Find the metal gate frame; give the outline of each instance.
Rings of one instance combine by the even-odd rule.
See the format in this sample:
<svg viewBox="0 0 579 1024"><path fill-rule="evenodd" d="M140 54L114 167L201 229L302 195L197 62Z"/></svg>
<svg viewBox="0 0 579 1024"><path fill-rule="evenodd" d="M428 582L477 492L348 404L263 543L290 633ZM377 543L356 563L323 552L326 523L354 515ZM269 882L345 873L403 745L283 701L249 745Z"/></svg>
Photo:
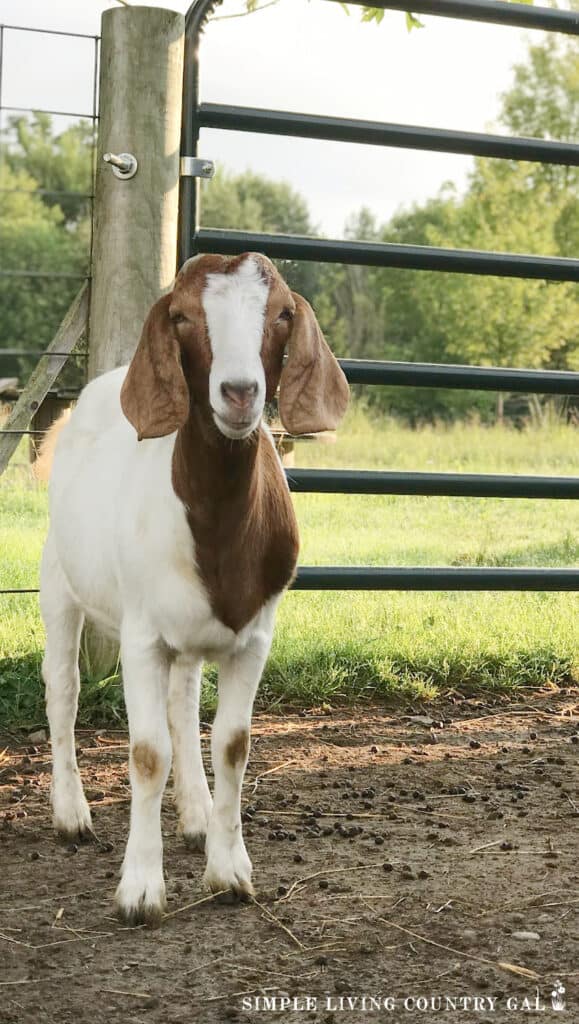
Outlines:
<svg viewBox="0 0 579 1024"><path fill-rule="evenodd" d="M530 161L579 167L579 145L540 139L512 137L319 116L199 102L199 41L207 17L220 0L194 0L186 16L185 67L181 156L197 159L200 128L231 130ZM270 257L348 264L579 282L579 260L573 259L407 245L344 241L199 228L199 180L191 175L181 177L179 265L194 254L214 251L233 256L245 251L260 251ZM579 569L412 567L304 567L300 567L293 589L370 590L579 591ZM291 491L299 492L579 499L579 478L529 477L462 474L347 471L293 469L287 474ZM568 372L357 360L339 360L350 383L380 384L579 395L579 374ZM433 15L579 35L579 14L500 0L372 0L375 7ZM349 0L361 6L366 0Z"/></svg>

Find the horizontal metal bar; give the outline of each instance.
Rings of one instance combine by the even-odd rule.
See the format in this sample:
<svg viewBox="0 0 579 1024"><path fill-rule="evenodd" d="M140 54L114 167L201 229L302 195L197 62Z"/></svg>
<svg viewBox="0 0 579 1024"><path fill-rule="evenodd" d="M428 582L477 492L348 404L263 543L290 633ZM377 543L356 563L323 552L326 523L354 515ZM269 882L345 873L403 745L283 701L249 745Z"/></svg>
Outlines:
<svg viewBox="0 0 579 1024"><path fill-rule="evenodd" d="M340 364L349 382L355 384L364 384L482 390L544 394L579 395L579 373L567 371L553 371L422 363L340 359Z"/></svg>
<svg viewBox="0 0 579 1024"><path fill-rule="evenodd" d="M55 116L64 116L80 118L94 121L98 120L98 116L90 112L90 114L66 111L58 110L53 110L37 108L19 107L0 105L0 110L10 111L16 113L29 113L33 114L40 113Z"/></svg>
<svg viewBox="0 0 579 1024"><path fill-rule="evenodd" d="M579 145L549 140L464 132L425 127L367 121L207 103L200 106L197 117L198 124L205 128L248 132L365 144L538 162L579 167Z"/></svg>
<svg viewBox="0 0 579 1024"><path fill-rule="evenodd" d="M343 590L462 591L579 591L579 569L494 568L414 567L344 567L304 566L299 568L292 589L301 590Z"/></svg>
<svg viewBox="0 0 579 1024"><path fill-rule="evenodd" d="M78 274L62 272L24 271L6 270L0 269L0 277L27 278L63 278L79 280L90 280L89 275Z"/></svg>
<svg viewBox="0 0 579 1024"><path fill-rule="evenodd" d="M407 11L410 7L413 13L455 18L532 29L538 29L575 35L579 34L579 13L533 6L520 3L509 3L498 0L411 0L398 0L394 2L387 0L372 0L372 6L383 9L390 9ZM356 5L367 4L367 0L349 0Z"/></svg>
<svg viewBox="0 0 579 1024"><path fill-rule="evenodd" d="M5 194L17 194L51 196L78 198L94 199L94 194L60 190L12 188L0 188L0 193Z"/></svg>
<svg viewBox="0 0 579 1024"><path fill-rule="evenodd" d="M88 352L69 352L71 353L53 351L49 352L36 350L23 350L16 348L0 348L0 358L3 356L29 356L41 358L42 357L62 356L80 358L88 358Z"/></svg>
<svg viewBox="0 0 579 1024"><path fill-rule="evenodd" d="M81 394L82 388L72 389L74 388L66 388L56 389L55 388L47 390L45 397L46 398L58 399L64 401L74 401ZM24 391L24 388L19 388L14 389L19 397ZM4 402L7 404L17 399L4 398ZM0 434L2 431L0 427Z"/></svg>
<svg viewBox="0 0 579 1024"><path fill-rule="evenodd" d="M570 569L425 567L381 567L303 566L298 569L297 576L292 585L293 590L345 590L452 591L551 591L566 592L579 591L579 569ZM3 589L0 594L27 594L40 592L33 589Z"/></svg>
<svg viewBox="0 0 579 1024"><path fill-rule="evenodd" d="M65 401L69 400L73 400L79 396L83 389L81 388L54 388L48 390L45 397L57 398Z"/></svg>
<svg viewBox="0 0 579 1024"><path fill-rule="evenodd" d="M324 493L477 497L570 499L579 499L579 478L470 474L313 469L292 469L285 470L290 490L297 493Z"/></svg>
<svg viewBox="0 0 579 1024"><path fill-rule="evenodd" d="M0 589L0 595L32 594L38 594L40 590L36 589L23 589L20 588L16 589Z"/></svg>
<svg viewBox="0 0 579 1024"><path fill-rule="evenodd" d="M46 34L62 36L74 38L82 38L94 40L100 40L99 36L81 33L59 30L54 30L35 28L24 26L0 24L0 29L4 29L14 31L29 32L39 34Z"/></svg>
<svg viewBox="0 0 579 1024"><path fill-rule="evenodd" d="M579 281L579 260L565 258L442 248L425 246L333 240L290 235L275 235L219 229L199 229L193 237L194 248L199 252L219 252L225 254L237 254L247 251L260 251L273 258L300 260L446 272L559 281Z"/></svg>
<svg viewBox="0 0 579 1024"><path fill-rule="evenodd" d="M41 435L47 432L44 430L18 430L0 429L0 438L3 434L12 435Z"/></svg>

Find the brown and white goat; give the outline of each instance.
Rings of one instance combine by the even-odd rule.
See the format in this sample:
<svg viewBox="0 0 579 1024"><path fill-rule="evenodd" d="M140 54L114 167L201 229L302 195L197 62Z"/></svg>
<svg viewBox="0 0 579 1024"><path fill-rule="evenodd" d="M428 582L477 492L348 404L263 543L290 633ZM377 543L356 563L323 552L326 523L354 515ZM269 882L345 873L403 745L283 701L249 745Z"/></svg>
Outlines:
<svg viewBox="0 0 579 1024"><path fill-rule="evenodd" d="M190 844L206 849L205 884L213 891L229 890L242 897L252 893L251 866L242 835L239 799L248 756L252 704L272 639L276 606L294 573L298 552L298 530L285 477L262 416L265 403L280 389L280 414L287 431L299 433L335 428L346 408L349 388L306 300L291 292L269 260L255 253L232 258L205 254L185 263L171 292L153 306L131 364L97 378L85 390L58 440L50 485L50 526L41 569L41 606L47 637L43 671L53 753L53 825L70 837L91 831L91 817L76 764L74 730L79 688L78 647L84 618L120 641L125 696L130 734L131 822L117 898L119 914L132 923L159 918L164 905L161 824L161 800L173 758L175 796L182 834ZM198 706L202 661L218 662L218 706L211 737L215 792L211 798L201 758Z"/></svg>

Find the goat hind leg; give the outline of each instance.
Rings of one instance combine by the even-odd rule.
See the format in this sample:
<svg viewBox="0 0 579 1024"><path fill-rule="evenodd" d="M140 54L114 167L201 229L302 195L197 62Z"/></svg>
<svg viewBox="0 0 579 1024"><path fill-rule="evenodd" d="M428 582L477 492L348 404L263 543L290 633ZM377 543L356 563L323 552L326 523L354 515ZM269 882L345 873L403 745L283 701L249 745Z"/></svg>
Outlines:
<svg viewBox="0 0 579 1024"><path fill-rule="evenodd" d="M53 765L51 795L54 828L64 839L73 840L92 832L91 814L83 789L76 758L74 728L77 713L80 678L78 659L80 639L84 614L72 598L49 537L44 552L41 571L40 605L46 631L46 644L42 670L45 687L46 708L50 731Z"/></svg>
<svg viewBox="0 0 579 1024"><path fill-rule="evenodd" d="M199 659L178 654L171 666L169 680L168 713L173 750L174 797L179 817L179 832L191 849L204 850L208 823L211 815L212 800L206 777L202 758L199 727L199 700L202 663Z"/></svg>

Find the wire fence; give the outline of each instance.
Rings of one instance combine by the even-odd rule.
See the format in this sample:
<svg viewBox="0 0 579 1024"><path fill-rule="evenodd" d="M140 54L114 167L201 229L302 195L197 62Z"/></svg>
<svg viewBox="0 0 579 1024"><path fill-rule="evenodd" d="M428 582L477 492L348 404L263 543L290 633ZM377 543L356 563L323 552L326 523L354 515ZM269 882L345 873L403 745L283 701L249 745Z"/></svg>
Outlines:
<svg viewBox="0 0 579 1024"><path fill-rule="evenodd" d="M89 205L89 234L87 259L88 271L78 273L36 266L21 268L8 268L0 258L0 279L14 280L16 286L22 282L51 281L57 283L90 280L92 261L94 198L94 180L96 160L96 128L98 120L99 37L86 34L14 25L2 24L0 28L0 196L18 194L39 197L43 200L86 200ZM9 127L6 123L7 115L26 117L40 115L67 118L73 121L88 121L92 127L91 166L90 188L86 190L50 189L41 180L35 189L12 187L6 184L6 149L10 144L7 134ZM88 41L92 46L92 59L87 66L91 99L90 110L71 110L48 106L29 106L5 102L6 67L7 59L14 51L20 56L20 65L26 64L29 48L25 40L38 37ZM9 344L10 338L1 337L0 342L0 379L4 376L3 370L9 361L25 359L36 364L43 358L61 354L55 352L47 353L30 344L22 347ZM42 437L46 429L5 429L2 433L30 438L31 442ZM86 379L88 324L84 349L66 355L82 368L83 379ZM38 588L1 588L0 595L33 595L38 593ZM55 322L47 324L52 333L56 332L61 318L56 318ZM66 388L66 396L72 398L78 393L77 389ZM53 67L48 67L47 76L53 77ZM60 392L50 391L49 395L58 396Z"/></svg>
<svg viewBox="0 0 579 1024"><path fill-rule="evenodd" d="M65 199L87 200L89 204L89 236L87 260L88 272L71 272L39 267L11 268L3 266L0 256L0 279L74 281L90 280L90 269L92 262L94 183L96 155L96 130L98 112L99 37L87 34L6 24L0 24L0 195L20 194L60 200ZM52 117L62 117L90 122L92 130L91 165L90 191L45 188L41 181L35 189L10 187L6 185L6 150L10 143L7 139L6 115L46 115ZM21 38L23 34L29 37L53 37L58 39L85 40L92 42L92 59L87 69L89 79L91 99L91 110L75 111L40 106L13 105L5 101L6 64L13 47L18 48L21 66L26 63L28 48ZM24 348L2 344L10 339L0 339L0 378L7 360L12 360L17 357L40 358L47 354L31 346ZM72 354L75 359L86 362L87 351L78 351ZM47 81L55 75L51 66L47 76ZM59 322L49 325L55 332ZM36 432L19 431L23 434Z"/></svg>

